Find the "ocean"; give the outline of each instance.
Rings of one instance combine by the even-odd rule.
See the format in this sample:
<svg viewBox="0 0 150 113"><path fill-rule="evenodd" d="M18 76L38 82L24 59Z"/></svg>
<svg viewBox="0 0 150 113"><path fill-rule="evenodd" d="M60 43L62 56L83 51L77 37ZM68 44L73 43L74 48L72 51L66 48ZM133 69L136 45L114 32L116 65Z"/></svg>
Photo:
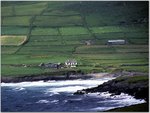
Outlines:
<svg viewBox="0 0 150 113"><path fill-rule="evenodd" d="M79 90L88 88L95 87L114 78L108 78L101 78L97 79L94 78L86 80L79 79L77 80L73 80L51 81L46 81L48 82L40 81L31 82L11 83L1 83L1 111L4 112L90 112L103 111L108 110L114 108L126 106L142 103L146 102L145 101L141 99L135 99L134 97L127 94L122 93L119 95L115 95L111 96L111 94L107 92L95 93L88 94L82 95L74 95L73 93Z"/></svg>

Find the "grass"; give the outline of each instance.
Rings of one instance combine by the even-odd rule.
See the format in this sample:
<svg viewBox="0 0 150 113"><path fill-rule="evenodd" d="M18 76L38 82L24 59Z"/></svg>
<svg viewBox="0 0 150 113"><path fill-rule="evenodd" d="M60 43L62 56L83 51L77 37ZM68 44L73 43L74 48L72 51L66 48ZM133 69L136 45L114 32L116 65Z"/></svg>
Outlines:
<svg viewBox="0 0 150 113"><path fill-rule="evenodd" d="M149 53L148 52L148 46L143 46L137 45L139 46L134 45L136 46L133 45L129 45L125 46L126 45L120 46L109 46L105 45L107 46L103 45L104 46L100 45L102 46L96 45L92 46L81 46L76 49L76 53L138 53L142 52L140 53L145 52Z"/></svg>
<svg viewBox="0 0 150 113"><path fill-rule="evenodd" d="M118 12L116 11L117 12L111 11L110 12L106 11L108 9L104 9L106 10L103 12L102 13L103 9L98 13L96 13L88 15L85 17L87 22L88 26L92 26L90 27L95 26L108 26L109 25L110 26L119 24L121 21L125 21L126 19L126 17L124 15L120 14L121 15L123 16L121 16L117 17L118 14L115 14ZM109 15L109 19L108 17ZM113 13L110 13L111 12Z"/></svg>
<svg viewBox="0 0 150 113"><path fill-rule="evenodd" d="M1 27L1 34L4 35L27 35L28 31L29 31L28 27L18 27L10 26L8 27Z"/></svg>
<svg viewBox="0 0 150 113"><path fill-rule="evenodd" d="M2 26L29 26L30 24L30 22L31 16L15 16L11 17L4 17L2 21Z"/></svg>
<svg viewBox="0 0 150 113"><path fill-rule="evenodd" d="M93 37L88 34L84 34L82 35L70 35L66 36L68 35L63 35L63 39L66 41L81 41L81 42L85 40L95 39ZM70 29L70 31L74 32L73 31L73 30ZM68 27L68 29L69 29L69 28ZM83 29L84 29L84 28L83 27ZM67 34L67 33L66 32L66 34Z"/></svg>
<svg viewBox="0 0 150 113"><path fill-rule="evenodd" d="M16 52L19 48L20 47L15 46L11 47L13 46L1 46L1 54L12 54Z"/></svg>
<svg viewBox="0 0 150 113"><path fill-rule="evenodd" d="M119 68L127 71L131 71L144 72L149 72L149 66L126 66Z"/></svg>
<svg viewBox="0 0 150 113"><path fill-rule="evenodd" d="M80 46L82 47L78 47L76 50L76 53L114 53L115 51L115 49L111 47L107 47L103 46L105 47L101 46Z"/></svg>
<svg viewBox="0 0 150 113"><path fill-rule="evenodd" d="M69 58L72 56L68 54L67 55L65 54L58 53L60 54L34 54L28 55L30 54L22 55L19 54L5 55L3 53L2 57L3 61L2 59L2 64L34 64L38 65L43 62L43 63L52 62L52 63L59 62L64 62Z"/></svg>
<svg viewBox="0 0 150 113"><path fill-rule="evenodd" d="M110 60L122 59L120 60L129 59L143 59L144 58L148 59L148 53L141 53L143 54L139 53L115 53L107 54L109 53L101 54L90 54L86 53L88 54L74 54L75 57L78 57L82 59L101 59L105 60L103 59L107 60L112 59Z"/></svg>
<svg viewBox="0 0 150 113"><path fill-rule="evenodd" d="M76 46L81 45L83 44L82 41L65 41L65 45L78 45Z"/></svg>
<svg viewBox="0 0 150 113"><path fill-rule="evenodd" d="M60 28L60 31L62 35L80 35L89 34L88 30L86 28L82 27L63 27L65 28Z"/></svg>
<svg viewBox="0 0 150 113"><path fill-rule="evenodd" d="M42 46L44 45L40 46L35 46L37 47L31 46L26 46L21 48L19 52L18 50L18 54L53 54L53 52L56 53L60 53L58 52L66 53L64 52L68 53L71 53L73 51L74 47L73 46L69 46L57 45L51 46L53 45L47 46Z"/></svg>
<svg viewBox="0 0 150 113"><path fill-rule="evenodd" d="M27 37L25 36L1 36L1 45L8 45L19 46L23 44L27 39Z"/></svg>
<svg viewBox="0 0 150 113"><path fill-rule="evenodd" d="M30 37L30 41L34 42L32 41L37 42L35 41L40 42L46 42L44 41L48 42L55 41L60 41L61 40L60 36L47 36L43 35L45 36L39 35L41 36L37 35L36 36L32 36Z"/></svg>
<svg viewBox="0 0 150 113"><path fill-rule="evenodd" d="M83 62L87 64L91 64L95 66L110 65L114 66L118 65L118 66L123 68L123 66L120 65L126 64L130 65L131 64L147 64L148 59L143 59L145 58L141 59L123 59L119 58L121 59L114 59L116 60L111 59L107 60L108 59L80 59L84 61ZM132 70L134 68L134 67L135 66L130 66L131 67L133 67ZM124 66L125 67L129 67L129 66ZM141 66L136 66L135 67L139 67Z"/></svg>
<svg viewBox="0 0 150 113"><path fill-rule="evenodd" d="M64 16L68 15L66 16L73 15L79 15L79 13L75 11L63 10L59 10L55 9L57 10L50 10L49 12L49 10L43 13L43 15L47 15L50 16L55 15L62 16L66 15Z"/></svg>
<svg viewBox="0 0 150 113"><path fill-rule="evenodd" d="M142 75L144 76L140 75L136 75L138 76L124 76L116 78L115 81L118 82L125 81L129 83L134 83L143 82L147 82L149 78L147 77L149 76Z"/></svg>
<svg viewBox="0 0 150 113"><path fill-rule="evenodd" d="M39 3L41 2L37 2L35 3L23 5L16 5L15 8L16 15L39 15L45 8L47 4L48 3L44 2Z"/></svg>
<svg viewBox="0 0 150 113"><path fill-rule="evenodd" d="M44 69L43 67L43 69L39 67L22 67L24 66L20 67L16 66L11 66L3 65L2 68L3 69L2 74L3 76L8 77L13 75L13 77L17 77L31 75L36 76L37 74L39 75L44 74L48 75L46 74L55 75L62 75L66 73L66 71L72 71L77 69ZM9 71L6 70L9 69Z"/></svg>
<svg viewBox="0 0 150 113"><path fill-rule="evenodd" d="M68 17L64 16L37 16L35 22L33 24L36 26L49 26L53 27L62 26L75 26L82 25L82 21L80 16L75 16L77 15L73 16L66 16Z"/></svg>
<svg viewBox="0 0 150 113"><path fill-rule="evenodd" d="M149 80L148 76L135 76L128 80L129 83L133 83L141 81L148 81Z"/></svg>
<svg viewBox="0 0 150 113"><path fill-rule="evenodd" d="M143 64L144 62L147 63L147 60L145 59L143 59L143 62L141 59L133 60L120 60L122 59L116 60L103 60L101 59L102 60L87 59L89 60L85 59L81 59L79 60L80 62L79 66L78 64L79 69L81 67L88 67L92 69L96 69L98 70L99 68L100 72L99 70L100 73L102 69L102 73L104 69L105 70L107 70L104 72L112 72L113 70L120 69L128 71L144 72L148 72L148 66L141 66L143 65L139 66L141 65L137 66L120 66L123 64Z"/></svg>
<svg viewBox="0 0 150 113"><path fill-rule="evenodd" d="M147 39L148 37L148 32L110 32L112 33L107 33L95 34L98 39L119 39L117 38L126 39Z"/></svg>
<svg viewBox="0 0 150 113"><path fill-rule="evenodd" d="M136 44L139 45L137 44L145 45L143 44L147 45L149 43L149 39L144 39L140 38L142 39L131 39L127 40L130 41L128 42L132 44Z"/></svg>
<svg viewBox="0 0 150 113"><path fill-rule="evenodd" d="M34 35L58 35L58 33L57 29L49 28L35 28L33 29L31 34Z"/></svg>
<svg viewBox="0 0 150 113"><path fill-rule="evenodd" d="M49 40L47 41L31 41L26 44L26 46L35 46L33 47L38 46L46 46L57 45L61 45L62 44L61 41L54 41L56 40L52 41L54 40L50 41Z"/></svg>
<svg viewBox="0 0 150 113"><path fill-rule="evenodd" d="M12 6L8 6L4 7L1 7L1 15L4 16L12 16L13 14L12 10Z"/></svg>
<svg viewBox="0 0 150 113"><path fill-rule="evenodd" d="M112 32L116 33L121 32L126 32L124 33L129 32L142 32L146 30L147 29L143 26L137 26L139 25L135 26L110 26L96 27L92 27L91 29L93 33L99 33L97 34L108 33L114 33Z"/></svg>
<svg viewBox="0 0 150 113"><path fill-rule="evenodd" d="M124 31L119 28L121 27L115 26L106 26L102 27L97 27L93 28L95 27L91 28L94 34L95 33L101 33L99 34L103 33L107 33L116 32L120 32Z"/></svg>
<svg viewBox="0 0 150 113"><path fill-rule="evenodd" d="M33 68L29 67L19 67L7 66L3 66L1 67L2 69L1 73L3 77L4 76L11 76L15 77L18 76L22 76L32 74L36 74L44 72L41 70L43 69L37 68L35 68L31 67Z"/></svg>

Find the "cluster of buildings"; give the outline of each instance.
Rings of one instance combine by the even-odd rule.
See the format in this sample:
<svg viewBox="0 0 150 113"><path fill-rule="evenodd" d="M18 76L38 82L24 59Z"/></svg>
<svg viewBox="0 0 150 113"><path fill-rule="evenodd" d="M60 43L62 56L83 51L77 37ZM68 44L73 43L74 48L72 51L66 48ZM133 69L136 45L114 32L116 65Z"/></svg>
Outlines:
<svg viewBox="0 0 150 113"><path fill-rule="evenodd" d="M64 63L42 63L38 66L45 68L52 68L56 69L65 68L70 68L78 66L77 65L77 61L74 59L70 59L68 60Z"/></svg>
<svg viewBox="0 0 150 113"><path fill-rule="evenodd" d="M53 68L57 69L64 68L70 68L78 66L77 65L77 61L74 59L71 59L67 60L63 63L42 63L38 66L45 68ZM110 45L122 45L126 44L126 40L120 39L116 40L107 40L107 43L105 44ZM93 42L90 40L86 40L88 41L85 41L86 46L87 45L91 45Z"/></svg>

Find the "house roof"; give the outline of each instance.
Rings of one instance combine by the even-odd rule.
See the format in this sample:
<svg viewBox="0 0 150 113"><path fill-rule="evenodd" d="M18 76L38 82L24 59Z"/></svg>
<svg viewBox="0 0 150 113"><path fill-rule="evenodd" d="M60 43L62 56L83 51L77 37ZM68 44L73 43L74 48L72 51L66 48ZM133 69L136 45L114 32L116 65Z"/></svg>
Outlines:
<svg viewBox="0 0 150 113"><path fill-rule="evenodd" d="M66 63L76 63L78 62L74 59L70 59L65 62Z"/></svg>
<svg viewBox="0 0 150 113"><path fill-rule="evenodd" d="M108 42L125 42L125 40L119 40L121 39L117 40L108 40Z"/></svg>

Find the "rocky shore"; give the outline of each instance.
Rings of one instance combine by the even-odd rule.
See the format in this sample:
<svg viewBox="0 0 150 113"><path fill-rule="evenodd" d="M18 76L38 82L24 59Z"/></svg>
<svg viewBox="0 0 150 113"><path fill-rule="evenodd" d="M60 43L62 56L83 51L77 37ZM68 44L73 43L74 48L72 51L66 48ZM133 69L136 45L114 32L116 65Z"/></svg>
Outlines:
<svg viewBox="0 0 150 113"><path fill-rule="evenodd" d="M39 75L32 75L16 76L17 77L9 76L3 77L2 75L1 80L1 82L7 83L11 83L26 82L37 81L44 80L42 81L55 80L68 80L83 79L97 78L106 77L115 77L121 75L116 73L114 74L113 72L112 74L106 73L98 73L84 74L80 72L69 72L65 74L63 73L56 73L52 75L47 73Z"/></svg>
<svg viewBox="0 0 150 113"><path fill-rule="evenodd" d="M34 75L25 75L19 76L21 75L11 76L1 76L1 82L6 83L13 83L24 82L39 81L44 80L42 81L55 80L67 80L82 79L88 79L92 77L92 75L86 75L79 71L66 71L68 72L64 71L59 71L61 72L51 73L45 73L36 75L32 74Z"/></svg>
<svg viewBox="0 0 150 113"><path fill-rule="evenodd" d="M110 91L108 92L113 94L111 95L118 95L122 93L126 93L133 96L138 99L145 99L148 103L149 97L149 86L148 75L136 75L128 76L130 75L126 76L128 75L124 76L121 76L113 80L111 80L107 82L103 83L103 84L96 87L87 89L79 90L73 94L81 94L79 95L83 94L99 92L103 92Z"/></svg>

